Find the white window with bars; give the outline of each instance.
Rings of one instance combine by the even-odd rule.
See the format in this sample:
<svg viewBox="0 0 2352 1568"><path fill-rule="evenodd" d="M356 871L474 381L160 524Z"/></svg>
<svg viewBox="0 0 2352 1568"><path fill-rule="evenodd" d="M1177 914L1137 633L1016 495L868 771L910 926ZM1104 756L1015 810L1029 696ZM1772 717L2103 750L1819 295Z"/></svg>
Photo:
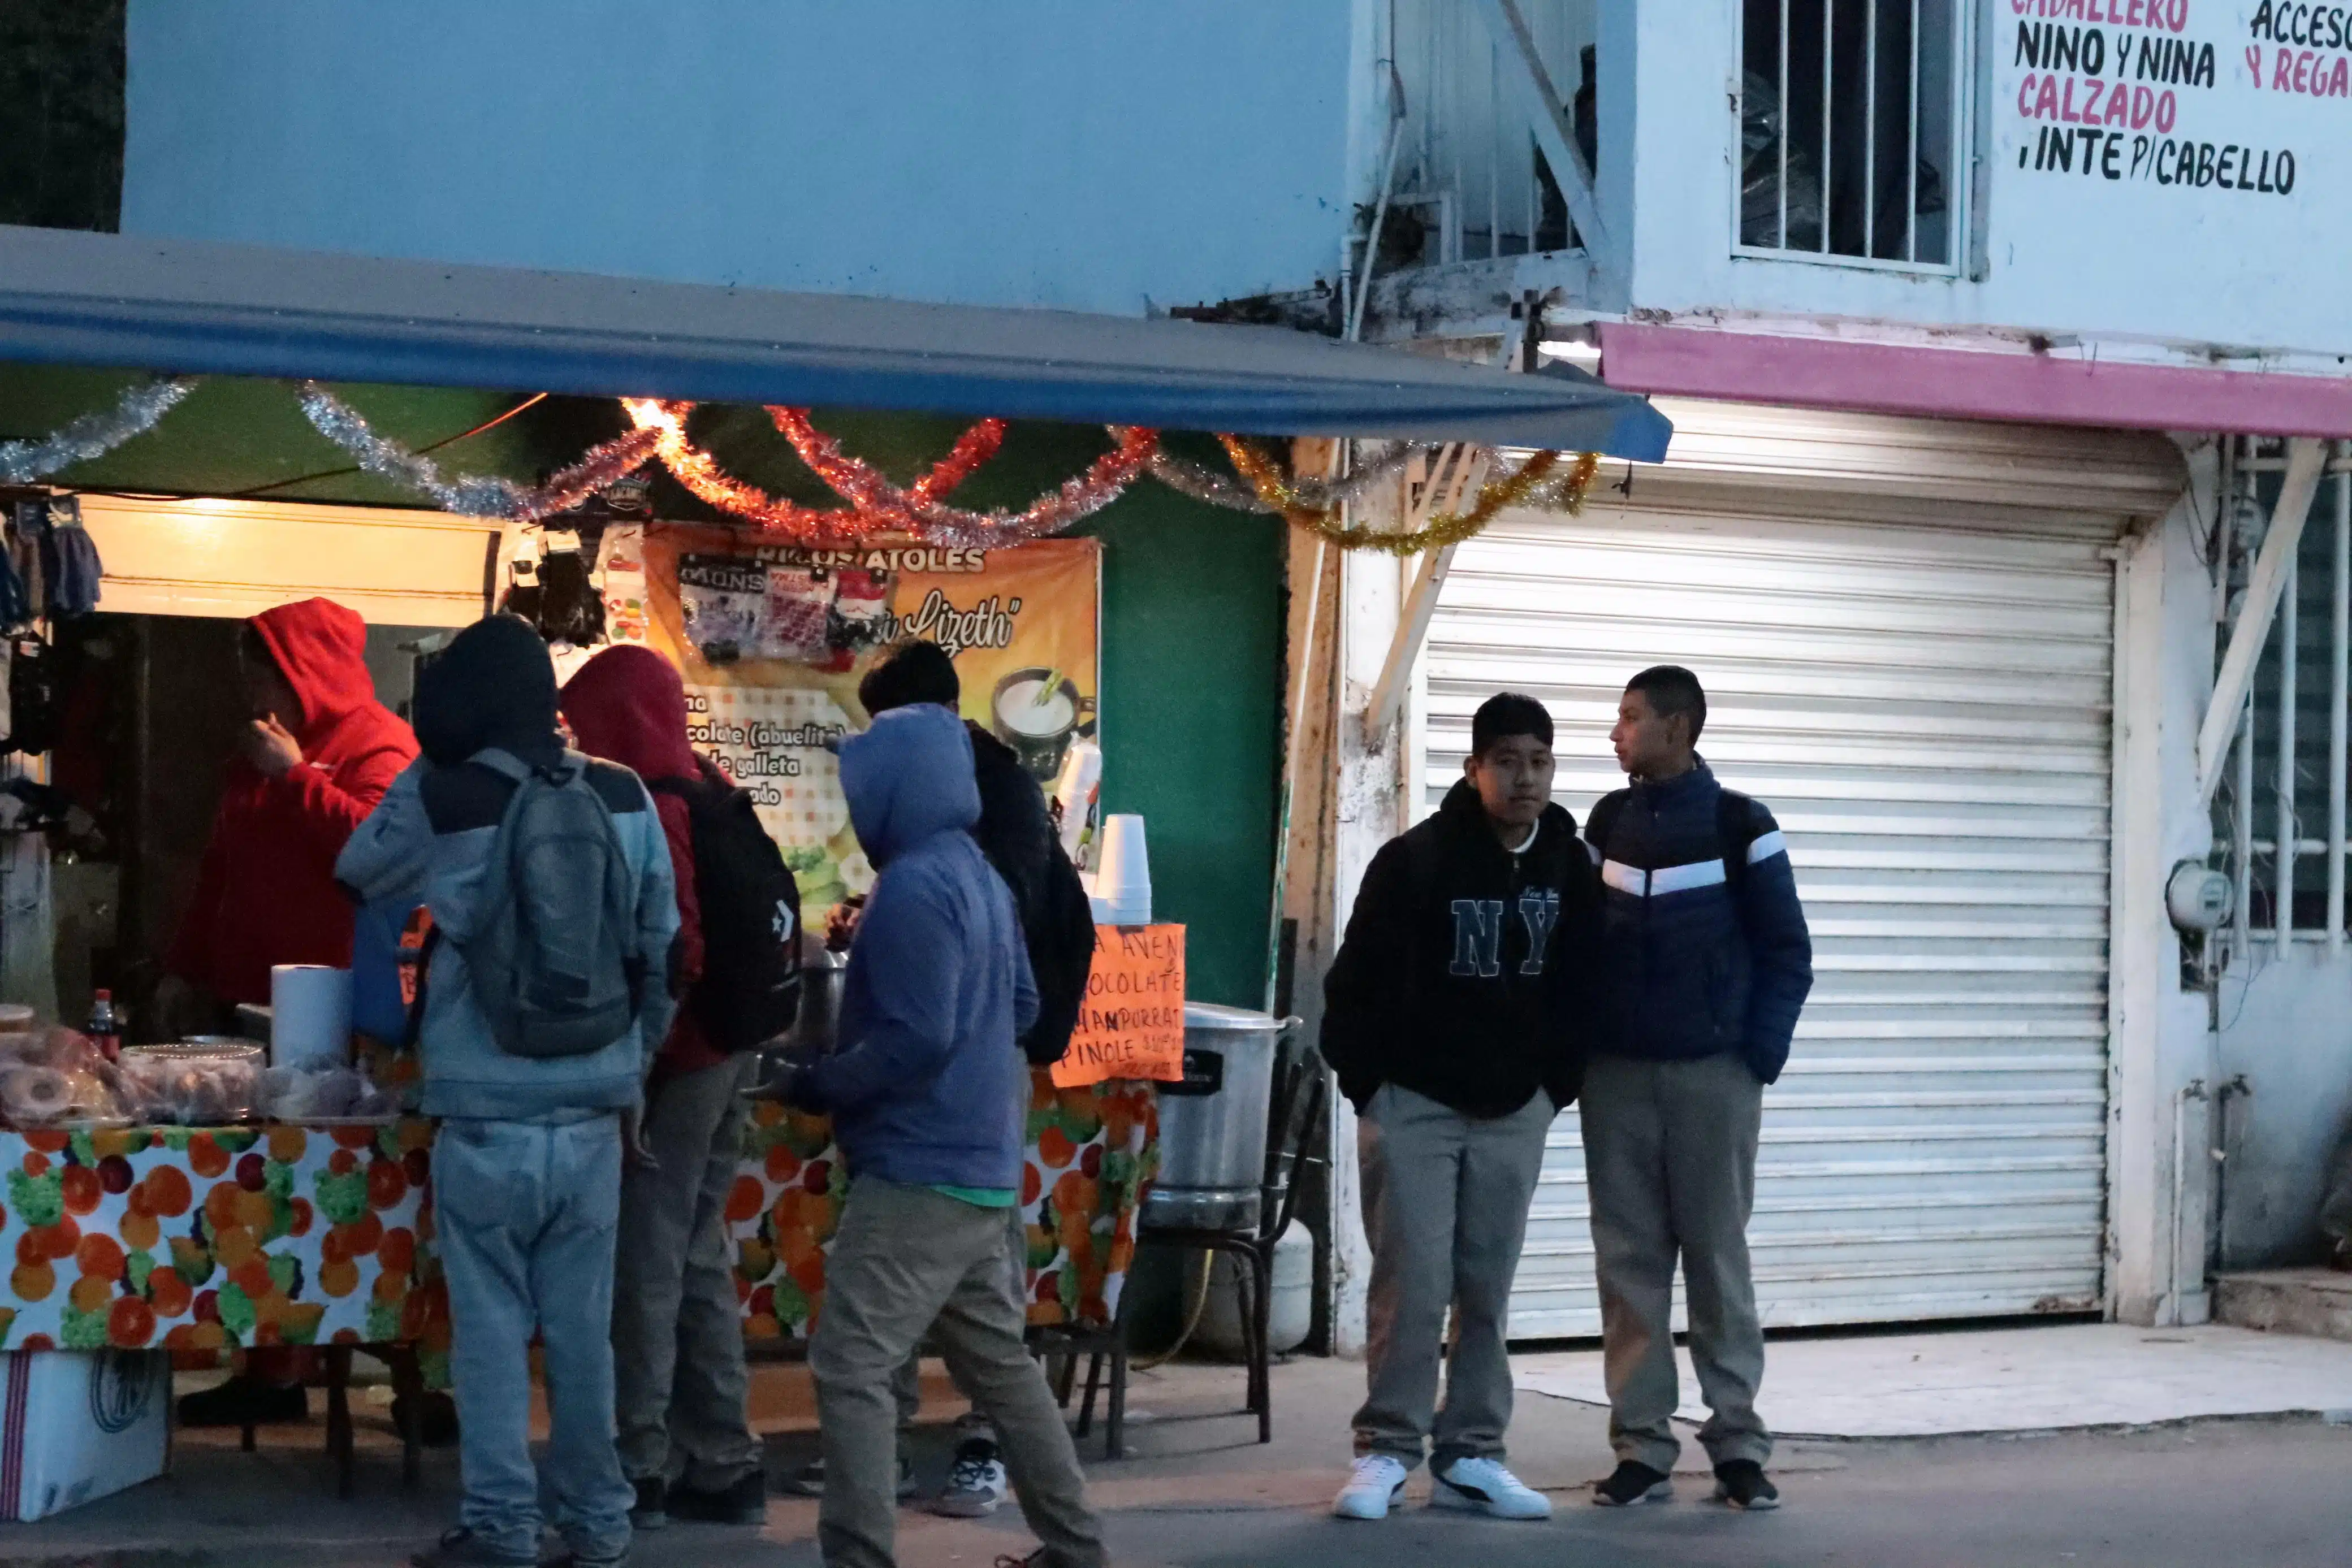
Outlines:
<svg viewBox="0 0 2352 1568"><path fill-rule="evenodd" d="M1733 254L1953 275L1965 266L1968 200L1972 172L1972 73L1976 6L1968 0L1741 0L1741 50L1737 127L1740 153L1732 223Z"/></svg>
<svg viewBox="0 0 2352 1568"><path fill-rule="evenodd" d="M2347 754L2352 748L2352 442L2331 444L2323 477L2287 570L2279 604L2245 701L2231 756L2213 804L2214 832L2236 883L2235 915L2229 940L2233 955L2254 956L2299 941L2340 946L2347 940ZM2212 533L2211 564L2225 627L2235 623L2287 465L2284 442L2240 436L2225 444L2221 505Z"/></svg>

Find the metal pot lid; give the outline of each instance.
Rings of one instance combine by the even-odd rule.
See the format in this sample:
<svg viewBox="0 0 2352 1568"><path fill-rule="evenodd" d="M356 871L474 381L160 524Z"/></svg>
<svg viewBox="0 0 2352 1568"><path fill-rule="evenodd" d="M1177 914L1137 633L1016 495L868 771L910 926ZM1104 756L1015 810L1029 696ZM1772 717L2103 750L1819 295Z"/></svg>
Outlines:
<svg viewBox="0 0 2352 1568"><path fill-rule="evenodd" d="M1234 1031L1275 1032L1284 1028L1286 1021L1261 1011L1188 999L1184 1005L1184 1026L1187 1030L1198 1029Z"/></svg>

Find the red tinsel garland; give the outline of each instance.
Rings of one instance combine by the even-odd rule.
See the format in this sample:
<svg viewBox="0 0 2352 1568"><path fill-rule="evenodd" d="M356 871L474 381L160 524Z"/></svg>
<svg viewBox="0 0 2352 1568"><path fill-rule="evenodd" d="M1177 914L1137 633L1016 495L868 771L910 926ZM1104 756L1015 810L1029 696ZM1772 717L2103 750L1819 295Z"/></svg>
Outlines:
<svg viewBox="0 0 2352 1568"><path fill-rule="evenodd" d="M684 486L709 505L801 543L822 546L850 543L880 532L904 533L928 543L991 549L1059 531L1108 505L1148 465L1157 448L1158 432L1131 427L1110 427L1118 444L1089 465L1087 470L1020 511L980 513L947 507L940 500L996 452L1004 434L1003 420L983 420L966 431L949 454L913 486L901 489L871 466L842 453L836 440L814 428L804 409L770 406L771 418L809 465L851 505L847 508L815 509L781 499L730 475L686 435L685 423L693 404L633 398L623 404L638 428L655 433L657 455Z"/></svg>
<svg viewBox="0 0 2352 1568"><path fill-rule="evenodd" d="M979 513L943 506L920 485L903 491L872 466L842 453L836 439L814 428L804 409L771 405L771 418L806 465L862 514L888 518L891 527L930 542L986 548L1044 536L1066 528L1115 499L1149 464L1157 448L1158 433L1136 427L1108 427L1118 444L1089 465L1088 471L1020 511Z"/></svg>

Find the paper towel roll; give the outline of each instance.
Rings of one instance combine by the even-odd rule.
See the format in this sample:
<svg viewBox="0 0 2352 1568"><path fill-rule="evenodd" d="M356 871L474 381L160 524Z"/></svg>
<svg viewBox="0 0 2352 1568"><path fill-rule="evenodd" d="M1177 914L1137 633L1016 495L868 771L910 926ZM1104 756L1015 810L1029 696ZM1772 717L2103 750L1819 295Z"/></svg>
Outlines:
<svg viewBox="0 0 2352 1568"><path fill-rule="evenodd" d="M280 965L271 969L271 1004L270 1060L272 1066L348 1064L351 1059L352 974L348 969L310 965Z"/></svg>
<svg viewBox="0 0 2352 1568"><path fill-rule="evenodd" d="M1102 756L1098 747L1089 742L1080 741L1071 744L1050 798L1059 814L1059 833L1064 852L1076 863L1080 860L1085 831L1096 802L1102 769Z"/></svg>

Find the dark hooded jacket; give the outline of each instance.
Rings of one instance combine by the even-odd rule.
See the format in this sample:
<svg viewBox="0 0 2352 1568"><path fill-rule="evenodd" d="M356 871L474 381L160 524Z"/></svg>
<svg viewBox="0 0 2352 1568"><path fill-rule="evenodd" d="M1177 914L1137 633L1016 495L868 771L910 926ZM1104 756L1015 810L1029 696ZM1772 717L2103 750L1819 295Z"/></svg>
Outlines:
<svg viewBox="0 0 2352 1568"><path fill-rule="evenodd" d="M687 738L687 708L683 682L674 664L648 648L625 644L608 648L589 660L561 690L561 710L583 753L629 768L650 786L664 779L693 783L708 776L723 778L712 764L694 752ZM669 849L679 918L676 991L680 1007L656 1060L656 1076L667 1077L728 1062L733 1059L711 1045L687 1000L704 970L704 949L689 811L682 797L655 788L650 792Z"/></svg>
<svg viewBox="0 0 2352 1568"><path fill-rule="evenodd" d="M1496 839L1473 786L1457 782L1435 814L1382 847L1365 873L1339 951L1328 976L1320 1046L1345 1094L1361 1110L1383 1083L1392 1083L1477 1118L1517 1113L1541 1087L1563 1108L1574 1098L1580 1082L1599 905L1598 882L1570 813L1556 804L1545 808L1531 844L1515 855Z"/></svg>
<svg viewBox="0 0 2352 1568"><path fill-rule="evenodd" d="M1027 1070L1014 1041L1036 1019L1037 998L1011 894L971 835L981 813L971 745L962 724L943 706L919 704L888 711L839 746L840 778L857 837L878 873L857 929L845 981L836 1051L809 1064L794 1092L807 1108L832 1113L835 1131L852 1174L898 1184L1018 1189Z"/></svg>
<svg viewBox="0 0 2352 1568"><path fill-rule="evenodd" d="M328 599L315 598L270 610L249 621L293 691L302 711L295 733L304 761L278 779L268 779L240 756L231 761L194 891L165 963L166 970L202 986L225 1002L268 1002L271 966L282 964L350 965L354 916L351 902L336 885L332 868L347 840L418 749L409 727L378 701L365 661L365 622L357 613Z"/></svg>
<svg viewBox="0 0 2352 1568"><path fill-rule="evenodd" d="M1009 747L981 727L967 721L982 810L974 836L1013 894L1039 998L1038 1017L1019 1042L1031 1063L1047 1066L1065 1056L1087 991L1096 942L1091 904L1074 865L1061 846L1043 792Z"/></svg>
<svg viewBox="0 0 2352 1568"><path fill-rule="evenodd" d="M464 945L497 896L499 829L517 785L472 758L493 746L536 766L555 767L565 756L556 727L557 693L546 645L527 623L500 615L468 627L420 677L415 708L425 757L402 772L379 806L352 836L335 867L338 878L364 902L396 899L425 904L440 934L425 968L420 1034L425 1082L421 1111L431 1116L516 1120L635 1107L652 1047L666 1037L674 1008L667 973L678 919L668 849L646 787L628 768L602 760L586 760L585 779L606 807L635 887L633 930L625 948L645 966L638 1014L628 1031L597 1051L551 1059L509 1054L500 1048L466 965Z"/></svg>

